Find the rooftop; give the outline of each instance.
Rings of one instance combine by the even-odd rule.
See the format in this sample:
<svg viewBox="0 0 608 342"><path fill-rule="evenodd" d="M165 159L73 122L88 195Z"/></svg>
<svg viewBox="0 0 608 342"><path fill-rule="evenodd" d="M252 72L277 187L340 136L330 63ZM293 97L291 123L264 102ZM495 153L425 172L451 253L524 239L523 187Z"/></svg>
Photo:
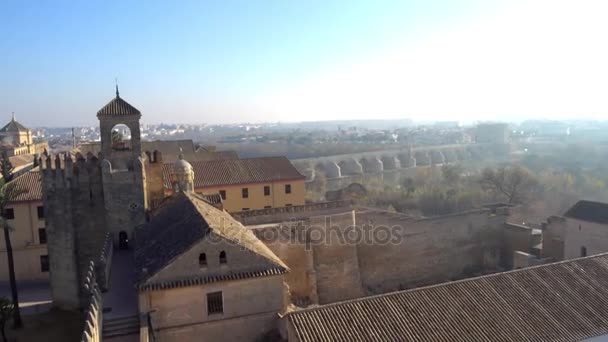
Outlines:
<svg viewBox="0 0 608 342"><path fill-rule="evenodd" d="M13 117L10 122L0 129L0 133L13 132L27 132L30 130L24 126L17 121L16 121L14 117Z"/></svg>
<svg viewBox="0 0 608 342"><path fill-rule="evenodd" d="M569 209L563 216L584 221L606 224L608 223L608 204L606 203L596 202L584 200L581 200Z"/></svg>
<svg viewBox="0 0 608 342"><path fill-rule="evenodd" d="M300 341L392 341L401 340L436 341L576 341L601 335L608 334L608 253L595 256L464 280L337 303L288 313L288 319Z"/></svg>
<svg viewBox="0 0 608 342"><path fill-rule="evenodd" d="M293 165L286 157L264 157L262 158L234 159L229 159L202 161L190 161L194 169L194 188L217 186L282 181L297 180L304 180L305 178ZM171 189L171 176L173 164L168 163L163 166L163 176L166 188Z"/></svg>
<svg viewBox="0 0 608 342"><path fill-rule="evenodd" d="M40 173L38 168L37 168L17 177L7 184L7 195L10 202L39 201L42 201L42 182Z"/></svg>
<svg viewBox="0 0 608 342"><path fill-rule="evenodd" d="M141 115L140 111L121 98L120 97L117 88L116 93L116 97L109 102L97 112L97 117L108 116L131 116L135 115L137 116Z"/></svg>
<svg viewBox="0 0 608 342"><path fill-rule="evenodd" d="M163 202L154 212L149 223L137 231L138 244L135 256L136 267L139 272L140 289L163 287L187 286L202 283L283 273L287 271L285 264L272 253L252 232L230 216L227 212L216 208L200 196L195 194L177 193ZM187 281L183 279L176 283L156 284L147 284L146 281L196 244L212 234L216 235L238 245L243 250L254 254L265 260L264 267L250 270L242 269L242 271L219 275L210 275L202 278L196 277Z"/></svg>

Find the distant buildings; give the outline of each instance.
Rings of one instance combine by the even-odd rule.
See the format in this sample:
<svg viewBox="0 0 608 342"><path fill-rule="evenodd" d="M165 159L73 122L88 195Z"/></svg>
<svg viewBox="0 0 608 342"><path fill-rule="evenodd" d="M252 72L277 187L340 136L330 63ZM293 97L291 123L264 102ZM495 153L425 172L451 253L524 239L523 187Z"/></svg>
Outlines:
<svg viewBox="0 0 608 342"><path fill-rule="evenodd" d="M8 156L12 156L30 154L30 155L42 153L45 149L48 149L48 144L45 142L34 142L32 136L32 131L16 121L14 115L13 116L10 122L0 129L0 152L6 152Z"/></svg>
<svg viewBox="0 0 608 342"><path fill-rule="evenodd" d="M191 161L194 174L194 192L205 194L221 194L223 208L230 212L303 205L305 201L305 178L286 157L267 157L265 158L233 159L206 161ZM171 175L174 167L174 163L165 163L163 169L163 176L165 196L171 195L174 191L171 184Z"/></svg>
<svg viewBox="0 0 608 342"><path fill-rule="evenodd" d="M509 136L508 124L504 123L483 123L476 126L475 131L475 142L480 143L484 143L505 144L508 142Z"/></svg>

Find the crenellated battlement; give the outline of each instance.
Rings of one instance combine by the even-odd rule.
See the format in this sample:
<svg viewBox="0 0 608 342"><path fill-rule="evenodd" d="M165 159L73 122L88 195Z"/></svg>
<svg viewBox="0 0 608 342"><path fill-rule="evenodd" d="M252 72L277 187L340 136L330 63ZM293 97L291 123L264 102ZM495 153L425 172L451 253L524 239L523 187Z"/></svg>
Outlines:
<svg viewBox="0 0 608 342"><path fill-rule="evenodd" d="M79 153L75 155L74 160L70 153L64 153L53 155L48 154L42 155L39 159L39 163L43 177L43 185L49 191L61 189L76 189L92 182L101 182L100 164L100 159L91 153L87 153L86 157Z"/></svg>

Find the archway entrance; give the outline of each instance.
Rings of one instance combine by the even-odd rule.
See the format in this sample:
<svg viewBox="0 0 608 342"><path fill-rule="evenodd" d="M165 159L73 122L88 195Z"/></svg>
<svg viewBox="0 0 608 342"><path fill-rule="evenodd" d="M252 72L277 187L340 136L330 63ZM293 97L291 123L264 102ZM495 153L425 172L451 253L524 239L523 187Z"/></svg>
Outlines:
<svg viewBox="0 0 608 342"><path fill-rule="evenodd" d="M128 245L129 241L128 240L128 236L126 232L124 231L120 231L119 234L119 249L128 249Z"/></svg>

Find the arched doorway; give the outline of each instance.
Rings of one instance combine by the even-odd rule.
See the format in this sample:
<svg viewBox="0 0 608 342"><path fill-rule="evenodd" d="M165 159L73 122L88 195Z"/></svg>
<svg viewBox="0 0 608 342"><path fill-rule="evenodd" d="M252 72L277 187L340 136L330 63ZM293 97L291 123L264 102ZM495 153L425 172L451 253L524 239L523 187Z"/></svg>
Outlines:
<svg viewBox="0 0 608 342"><path fill-rule="evenodd" d="M120 231L119 234L119 249L128 249L129 246L128 245L129 242L127 233L124 231Z"/></svg>

